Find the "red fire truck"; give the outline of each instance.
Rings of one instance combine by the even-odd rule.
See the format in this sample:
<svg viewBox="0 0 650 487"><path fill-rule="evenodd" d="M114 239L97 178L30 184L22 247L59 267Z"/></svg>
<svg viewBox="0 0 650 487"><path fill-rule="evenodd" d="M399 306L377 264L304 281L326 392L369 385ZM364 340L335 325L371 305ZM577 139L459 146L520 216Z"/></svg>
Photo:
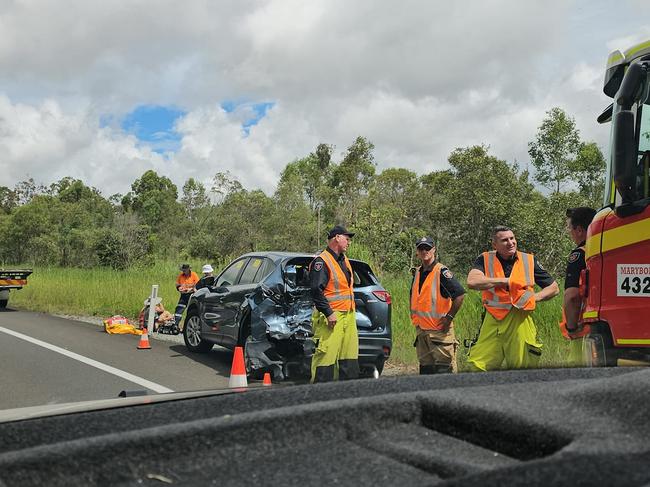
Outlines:
<svg viewBox="0 0 650 487"><path fill-rule="evenodd" d="M590 333L585 340L585 356L591 366L608 366L639 361L650 362L650 198L649 185L650 139L650 41L636 45L624 52L616 51L609 55L604 82L604 93L614 101L598 118L599 123L611 122L610 149L606 182L605 207L598 212L589 228L585 251L586 263L581 290L586 299L581 321L590 327Z"/></svg>

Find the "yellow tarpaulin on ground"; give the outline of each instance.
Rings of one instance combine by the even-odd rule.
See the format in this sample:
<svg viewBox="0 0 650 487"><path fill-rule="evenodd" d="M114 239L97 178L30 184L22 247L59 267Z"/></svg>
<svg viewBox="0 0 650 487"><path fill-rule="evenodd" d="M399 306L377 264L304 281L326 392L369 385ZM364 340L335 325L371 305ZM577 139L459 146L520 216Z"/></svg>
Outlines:
<svg viewBox="0 0 650 487"><path fill-rule="evenodd" d="M112 334L130 334L141 335L142 331L138 328L128 322L128 319L122 316L114 316L105 320L104 321L104 328L107 333Z"/></svg>

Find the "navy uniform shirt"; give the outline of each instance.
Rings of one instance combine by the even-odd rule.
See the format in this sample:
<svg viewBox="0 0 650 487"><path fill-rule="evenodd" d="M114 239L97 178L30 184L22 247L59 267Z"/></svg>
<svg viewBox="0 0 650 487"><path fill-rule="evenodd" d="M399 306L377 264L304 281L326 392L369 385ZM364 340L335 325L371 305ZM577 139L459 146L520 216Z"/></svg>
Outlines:
<svg viewBox="0 0 650 487"><path fill-rule="evenodd" d="M536 256L534 256L534 275L535 283L541 288L545 288L553 284L555 280L539 263ZM512 269L517 258L516 254L512 258L507 260L501 257L497 252L497 257L502 266L506 278L510 276ZM478 256L473 265L473 269L477 269L485 274L484 262L483 255Z"/></svg>
<svg viewBox="0 0 650 487"><path fill-rule="evenodd" d="M456 279L451 271L447 267L443 266L440 270L440 294L445 298L453 299L466 293L465 289L463 287ZM420 276L418 286L418 291L420 291L427 277L437 262L437 259L428 270L420 267ZM411 297L415 278L415 275L411 283L409 296Z"/></svg>
<svg viewBox="0 0 650 487"><path fill-rule="evenodd" d="M565 285L565 289L572 288L578 288L581 271L586 268L585 255L585 250L580 248L586 244L583 241L579 246L572 251L568 258L566 270Z"/></svg>
<svg viewBox="0 0 650 487"><path fill-rule="evenodd" d="M310 280L311 295L315 306L317 310L326 316L330 316L333 312L323 292L329 282L330 276L326 265L321 257L316 257L311 263L309 272ZM345 258L344 254L338 255L328 247L326 249L334 258L338 263L346 278L350 285L352 277L348 269L345 264Z"/></svg>

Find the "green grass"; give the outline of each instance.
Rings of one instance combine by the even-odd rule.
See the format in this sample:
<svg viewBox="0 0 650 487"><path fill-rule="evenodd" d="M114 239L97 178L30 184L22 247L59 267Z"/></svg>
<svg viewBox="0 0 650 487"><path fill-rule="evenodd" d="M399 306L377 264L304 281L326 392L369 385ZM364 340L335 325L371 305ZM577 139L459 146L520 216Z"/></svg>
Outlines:
<svg viewBox="0 0 650 487"><path fill-rule="evenodd" d="M20 291L11 291L10 304L19 308L50 313L106 317L116 314L136 318L146 298L150 294L152 284L159 284L159 293L166 308L172 312L179 296L175 288L175 279L179 272L177 263L166 262L139 270L119 271L104 268L86 269L64 268L36 268L28 280L28 285ZM406 364L417 364L414 346L415 332L409 318L409 298L410 274L405 273L401 275L380 275L381 284L392 294L392 313L393 349L390 362ZM544 350L541 361L543 367L561 367L568 352L568 342L562 338L557 323L561 316L561 295L552 300L539 304L533 315ZM466 363L466 349L462 346L463 339L474 337L480 325L482 309L478 292L468 291L463 306L454 321L457 337L461 344L458 350L458 363L461 371ZM190 262L194 270L200 270L201 262ZM223 267L222 263L214 265L216 271Z"/></svg>
<svg viewBox="0 0 650 487"><path fill-rule="evenodd" d="M73 268L35 268L33 274L29 277L27 286L17 292L11 292L10 299L11 305L25 309L50 313L107 317L118 314L131 318L136 318L145 300L150 294L153 283L159 285L158 295L163 298L163 305L172 313L180 296L175 287L175 280L180 271L176 263L161 263L150 267L136 270L119 271L106 268L83 269ZM202 263L190 262L194 271L200 271Z"/></svg>

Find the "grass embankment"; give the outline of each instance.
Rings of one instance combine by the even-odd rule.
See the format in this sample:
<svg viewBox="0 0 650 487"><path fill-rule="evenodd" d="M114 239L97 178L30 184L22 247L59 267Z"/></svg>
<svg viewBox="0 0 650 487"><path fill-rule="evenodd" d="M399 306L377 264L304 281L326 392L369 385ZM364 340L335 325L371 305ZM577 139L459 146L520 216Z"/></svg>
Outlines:
<svg viewBox="0 0 650 487"><path fill-rule="evenodd" d="M51 313L105 317L118 314L133 318L137 317L145 299L150 294L152 284L159 284L159 293L166 308L172 312L179 297L174 285L178 270L177 265L172 263L162 263L140 270L118 271L103 268L89 269L57 268L35 268L28 281L28 285L20 291L11 293L10 305L26 309ZM397 275L384 275L380 277L382 284L392 295L392 315L393 347L391 363L416 364L417 360L413 344L415 333L409 319L409 298L410 274ZM561 314L561 297L557 297L549 302L540 303L534 313L534 318L544 350L541 361L543 367L561 366L568 352L568 343L561 337L557 324ZM464 304L454 321L458 338L461 343L458 356L459 367L462 369L466 361L466 350L462 345L463 338L473 338L478 330L481 319L480 293L473 291L468 291ZM193 269L200 270L200 263L192 262Z"/></svg>
<svg viewBox="0 0 650 487"><path fill-rule="evenodd" d="M144 269L120 271L104 268L85 269L71 268L34 268L33 274L29 277L27 286L18 292L12 292L10 299L11 305L30 310L63 314L107 317L118 314L131 318L136 318L145 300L151 293L152 284L159 285L158 295L163 298L163 305L172 312L178 300L178 293L175 288L175 279L179 272L177 263L161 263ZM192 263L194 269L201 269L199 264Z"/></svg>

